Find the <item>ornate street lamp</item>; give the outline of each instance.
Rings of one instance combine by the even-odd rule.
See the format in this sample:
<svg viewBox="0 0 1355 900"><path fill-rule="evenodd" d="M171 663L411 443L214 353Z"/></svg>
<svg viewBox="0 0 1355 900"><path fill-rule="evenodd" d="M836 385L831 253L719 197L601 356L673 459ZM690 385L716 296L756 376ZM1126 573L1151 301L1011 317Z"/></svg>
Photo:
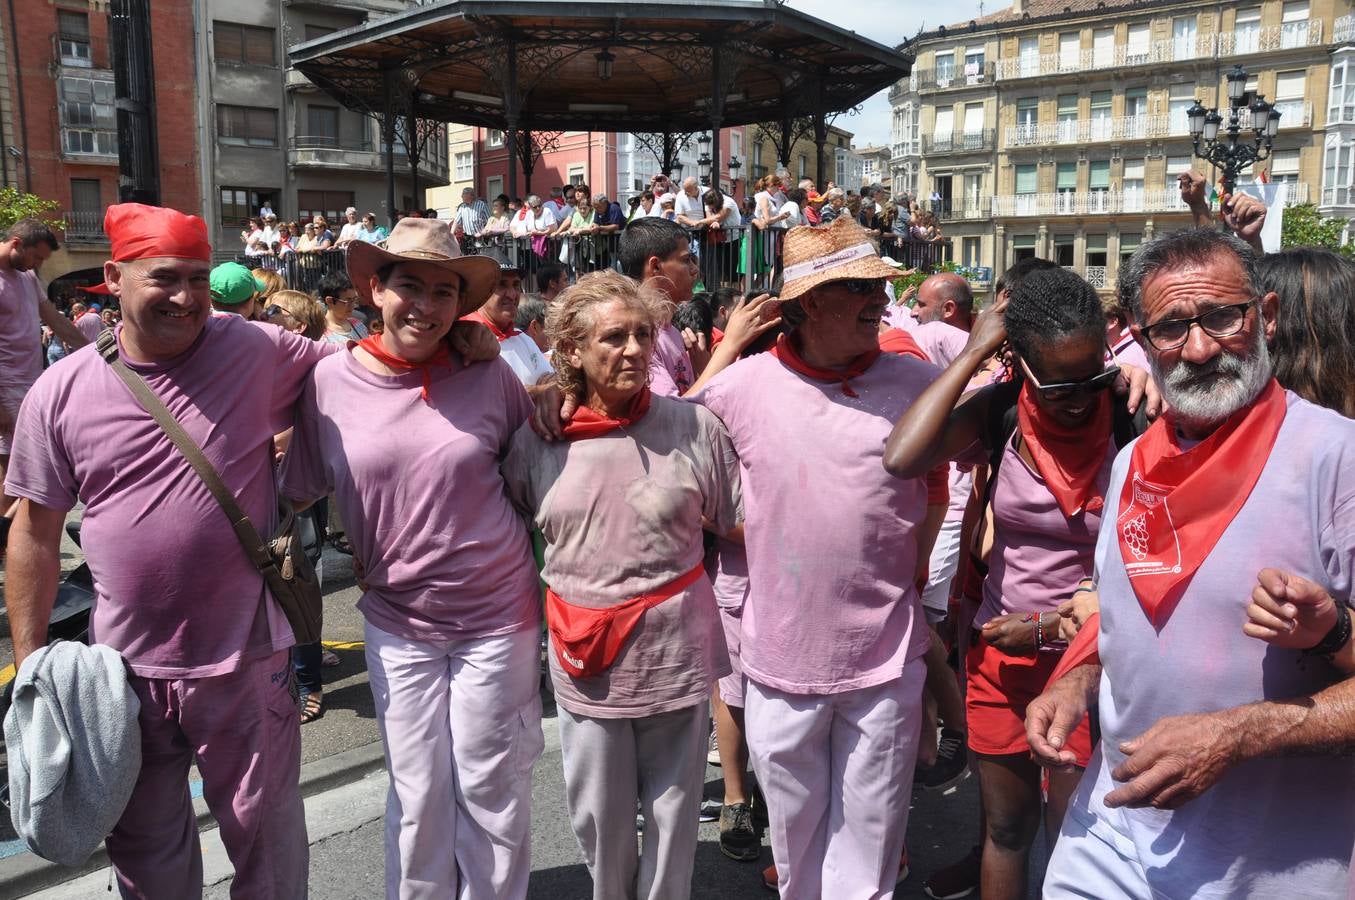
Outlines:
<svg viewBox="0 0 1355 900"><path fill-rule="evenodd" d="M1226 93L1229 101L1225 117L1218 109L1206 109L1198 99L1186 113L1195 155L1219 168L1225 194L1234 192L1238 175L1246 168L1269 157L1281 114L1258 93L1248 105L1246 86L1248 75L1241 66L1236 66L1227 75ZM1251 138L1244 138L1243 129L1250 129Z"/></svg>
<svg viewBox="0 0 1355 900"><path fill-rule="evenodd" d="M713 160L711 156L712 138L709 133L703 133L698 139L699 154L698 161L700 181L703 187L709 187L711 181Z"/></svg>
<svg viewBox="0 0 1355 900"><path fill-rule="evenodd" d="M728 165L730 179L731 185L731 189L737 186L738 174L742 164L737 157L731 156Z"/></svg>
<svg viewBox="0 0 1355 900"><path fill-rule="evenodd" d="M602 81L606 81L610 80L613 74L613 69L615 58L608 50L604 48L594 56L597 62L597 72L598 78Z"/></svg>

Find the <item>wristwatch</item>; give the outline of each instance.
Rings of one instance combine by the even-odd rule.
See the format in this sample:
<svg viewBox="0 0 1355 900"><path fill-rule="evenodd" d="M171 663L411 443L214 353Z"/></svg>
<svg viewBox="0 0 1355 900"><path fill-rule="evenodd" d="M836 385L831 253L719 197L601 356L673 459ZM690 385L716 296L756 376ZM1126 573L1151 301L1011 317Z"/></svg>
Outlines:
<svg viewBox="0 0 1355 900"><path fill-rule="evenodd" d="M1339 600L1334 600L1337 613L1337 620L1329 631L1318 644L1302 651L1305 655L1332 657L1338 652L1350 641L1352 634L1352 620L1350 608L1347 604Z"/></svg>

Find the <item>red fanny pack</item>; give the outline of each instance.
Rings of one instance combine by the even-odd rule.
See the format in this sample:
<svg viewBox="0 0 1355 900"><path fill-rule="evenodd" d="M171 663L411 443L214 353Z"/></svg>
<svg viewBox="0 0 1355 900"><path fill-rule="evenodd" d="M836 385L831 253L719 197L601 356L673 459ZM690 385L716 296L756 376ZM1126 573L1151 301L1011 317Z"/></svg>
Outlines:
<svg viewBox="0 0 1355 900"><path fill-rule="evenodd" d="M576 678L592 677L606 671L615 661L623 645L647 610L676 595L705 575L703 564L698 563L693 569L649 594L639 596L610 607L596 609L571 605L548 587L546 594L547 622L556 656L565 672Z"/></svg>

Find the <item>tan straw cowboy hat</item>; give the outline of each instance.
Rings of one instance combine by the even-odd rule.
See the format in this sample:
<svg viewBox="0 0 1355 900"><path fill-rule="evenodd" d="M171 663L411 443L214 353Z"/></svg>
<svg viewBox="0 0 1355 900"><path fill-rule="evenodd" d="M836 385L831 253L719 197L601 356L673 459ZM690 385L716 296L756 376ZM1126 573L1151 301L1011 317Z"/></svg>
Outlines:
<svg viewBox="0 0 1355 900"><path fill-rule="evenodd" d="M385 264L400 262L428 262L461 276L463 283L458 302L457 318L477 310L488 298L500 278L500 267L497 261L487 257L462 254L458 243L446 222L435 219L408 217L397 222L389 237L379 245L355 241L348 246L347 271L354 288L365 301L371 303L371 277Z"/></svg>
<svg viewBox="0 0 1355 900"><path fill-rule="evenodd" d="M792 300L823 283L846 279L895 279L900 273L882 260L868 232L849 217L841 216L825 227L797 226L786 234L783 247L783 284L779 296L782 301Z"/></svg>

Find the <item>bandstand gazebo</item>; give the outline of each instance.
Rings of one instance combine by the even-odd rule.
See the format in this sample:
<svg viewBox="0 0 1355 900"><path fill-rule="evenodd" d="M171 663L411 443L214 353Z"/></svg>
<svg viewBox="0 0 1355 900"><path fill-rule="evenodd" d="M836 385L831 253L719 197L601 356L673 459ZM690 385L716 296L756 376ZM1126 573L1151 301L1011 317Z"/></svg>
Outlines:
<svg viewBox="0 0 1355 900"><path fill-rule="evenodd" d="M822 164L829 115L855 106L910 72L911 57L771 0L728 0L724 2L593 0L448 0L423 5L289 48L290 64L339 102L379 119L386 149L389 209L394 209L394 145L398 126L413 132L416 121L450 122L499 129L530 180L532 132L583 130L640 134L671 174L679 148L695 133L759 122L776 137L781 165L787 165L799 122L810 121ZM517 195L517 166L509 165L509 195ZM720 170L719 141L714 142L711 171Z"/></svg>

